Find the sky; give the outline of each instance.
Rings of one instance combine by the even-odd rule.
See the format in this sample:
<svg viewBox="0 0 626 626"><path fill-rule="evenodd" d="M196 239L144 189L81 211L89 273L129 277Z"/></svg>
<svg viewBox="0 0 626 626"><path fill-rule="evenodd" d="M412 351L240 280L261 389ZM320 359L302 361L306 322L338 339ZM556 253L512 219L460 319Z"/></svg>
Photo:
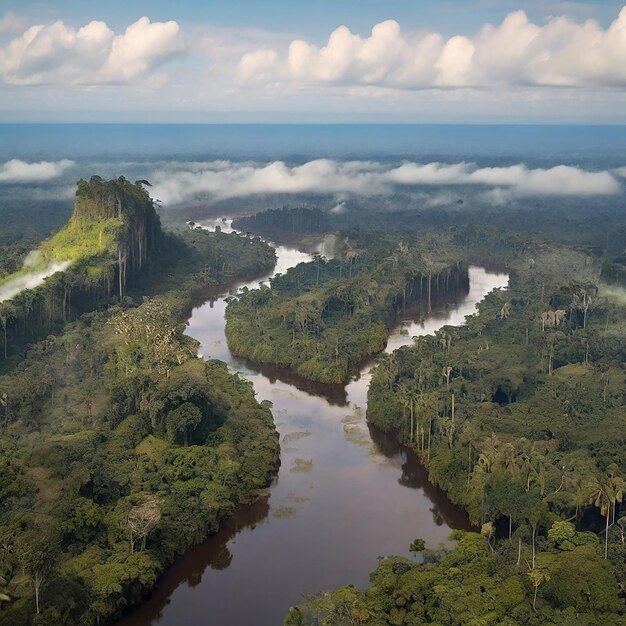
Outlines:
<svg viewBox="0 0 626 626"><path fill-rule="evenodd" d="M545 0L427 0L232 0L228 2L184 0L87 1L61 0L46 2L0 0L0 122L242 122L521 123L626 124L626 5L623 1L599 0L584 2Z"/></svg>

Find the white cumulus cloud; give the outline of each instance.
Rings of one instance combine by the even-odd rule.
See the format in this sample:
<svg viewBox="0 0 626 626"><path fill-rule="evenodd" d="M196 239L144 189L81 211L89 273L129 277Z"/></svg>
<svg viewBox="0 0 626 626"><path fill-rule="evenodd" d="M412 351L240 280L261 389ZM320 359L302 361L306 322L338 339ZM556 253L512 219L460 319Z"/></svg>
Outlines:
<svg viewBox="0 0 626 626"><path fill-rule="evenodd" d="M48 83L77 85L122 84L146 77L161 65L183 51L179 25L174 21L152 23L144 16L126 28L124 34L115 34L103 21L92 21L77 30L60 20L51 24L30 26L21 36L15 38L5 47L0 49L0 79L6 83L27 85Z"/></svg>
<svg viewBox="0 0 626 626"><path fill-rule="evenodd" d="M285 52L264 48L244 54L239 64L239 76L243 81L313 83L383 86L402 89L473 87L504 85L626 87L626 5L606 30L592 19L580 23L567 17L553 17L542 25L532 24L524 11L511 12L498 26L487 24L473 37L458 35L448 38L439 33L426 31L404 32L396 21L390 20L376 24L367 38L353 33L345 26L341 26L332 32L326 44L321 46L301 39L292 41Z"/></svg>
<svg viewBox="0 0 626 626"><path fill-rule="evenodd" d="M589 196L618 194L623 187L614 175L607 171L594 172L571 166L561 165L546 169L531 169L522 164L505 167L487 168L464 162L452 164L407 162L391 165L368 161L341 162L329 159L318 159L299 165L291 166L281 161L266 163L197 162L161 168L152 175L153 194L166 203L174 203L201 197L223 200L231 198L278 194L356 195L387 195L403 189L423 187L471 186L484 188L496 197L559 196Z"/></svg>
<svg viewBox="0 0 626 626"><path fill-rule="evenodd" d="M16 159L12 159L0 165L0 182L5 183L16 183L39 182L51 180L60 176L70 167L74 165L74 161L65 159L54 162L44 161L31 163Z"/></svg>

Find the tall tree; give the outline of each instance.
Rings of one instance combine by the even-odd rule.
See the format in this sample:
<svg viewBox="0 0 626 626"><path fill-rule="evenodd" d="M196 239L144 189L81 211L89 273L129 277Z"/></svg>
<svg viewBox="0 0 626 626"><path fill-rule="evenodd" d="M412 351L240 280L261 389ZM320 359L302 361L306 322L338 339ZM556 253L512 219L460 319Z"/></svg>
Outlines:
<svg viewBox="0 0 626 626"><path fill-rule="evenodd" d="M624 492L625 484L623 479L616 474L617 465L611 464L605 473L596 477L594 487L590 497L589 502L594 504L605 518L605 549L604 558L608 559L608 545L609 527L611 514L616 503L622 501Z"/></svg>
<svg viewBox="0 0 626 626"><path fill-rule="evenodd" d="M550 581L550 576L544 569L534 568L528 572L528 576L534 589L533 602L533 609L535 612L537 611L536 606L537 595L539 586L544 583Z"/></svg>

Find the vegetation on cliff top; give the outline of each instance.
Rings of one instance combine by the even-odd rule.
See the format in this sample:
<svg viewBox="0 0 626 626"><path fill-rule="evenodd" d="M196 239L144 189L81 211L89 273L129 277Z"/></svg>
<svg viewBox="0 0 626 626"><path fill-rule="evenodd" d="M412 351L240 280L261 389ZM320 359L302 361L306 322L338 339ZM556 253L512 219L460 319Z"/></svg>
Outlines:
<svg viewBox="0 0 626 626"><path fill-rule="evenodd" d="M171 278L175 273L184 275L184 285L200 290L218 282L226 282L236 273L267 269L276 261L273 249L256 241L254 247L248 243L234 246L242 258L234 258L229 244L236 238L215 234L209 246L201 231L180 230L175 235L161 230L159 219L143 181L132 183L122 178L106 181L94 175L89 182L79 181L74 212L67 225L39 246L41 265L59 261L72 262L68 268L49 277L37 288L24 290L10 300L0 303L0 369L13 358L20 359L27 345L58 331L68 322L89 311L106 307L120 301L130 303L139 296L178 286Z"/></svg>
<svg viewBox="0 0 626 626"><path fill-rule="evenodd" d="M164 245L164 237L151 199L144 187L145 180L132 184L122 177L108 182L94 175L89 182L82 180L78 182L75 207L72 216L66 226L41 244L33 256L34 261L5 279L26 278L30 275L47 274L46 269L58 266L66 271L54 273L35 289L25 289L0 304L0 317L4 357L21 350L25 345L61 328L64 324L82 313L106 304L115 294L119 300L124 298L139 275L145 276L145 268L154 257L153 253Z"/></svg>

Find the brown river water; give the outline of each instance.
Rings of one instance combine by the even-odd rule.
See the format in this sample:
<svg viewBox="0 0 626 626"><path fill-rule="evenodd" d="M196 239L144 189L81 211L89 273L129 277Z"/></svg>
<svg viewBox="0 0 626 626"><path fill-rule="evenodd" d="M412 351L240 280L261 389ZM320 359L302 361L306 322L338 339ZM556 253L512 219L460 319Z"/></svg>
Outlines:
<svg viewBox="0 0 626 626"><path fill-rule="evenodd" d="M258 400L271 400L276 425L281 437L281 468L267 495L248 505L242 505L214 537L189 551L168 570L150 598L118 626L280 626L290 606L315 593L349 583L365 587L379 555L409 555L408 546L416 536L425 539L430 549L445 541L451 529L469 527L468 516L428 481L427 474L413 453L364 421L372 363L364 365L358 376L345 386L326 386L304 381L270 367L259 367L230 355L224 334L226 298L245 285L253 289L260 280L242 284L193 310L186 333L200 342L200 355L221 360L253 382ZM425 320L401 319L389 339L387 352L412 342L412 337L432 333L444 325L460 325L490 290L507 285L509 276L474 266L470 268L470 291L457 301L432 312ZM273 274L312 258L311 253L276 244L278 262Z"/></svg>

